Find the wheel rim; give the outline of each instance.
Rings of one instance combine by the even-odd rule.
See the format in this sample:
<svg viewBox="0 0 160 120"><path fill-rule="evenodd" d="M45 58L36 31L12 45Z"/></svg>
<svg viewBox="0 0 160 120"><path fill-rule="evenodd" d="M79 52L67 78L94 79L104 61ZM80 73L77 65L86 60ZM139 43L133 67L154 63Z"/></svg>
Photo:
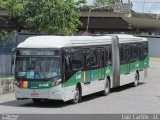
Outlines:
<svg viewBox="0 0 160 120"><path fill-rule="evenodd" d="M136 74L135 81L135 86L139 85L138 84L138 74Z"/></svg>
<svg viewBox="0 0 160 120"><path fill-rule="evenodd" d="M77 87L75 90L75 95L74 99L75 103L78 103L79 99L79 89Z"/></svg>
<svg viewBox="0 0 160 120"><path fill-rule="evenodd" d="M106 88L105 89L106 93L109 93L109 83L107 79Z"/></svg>

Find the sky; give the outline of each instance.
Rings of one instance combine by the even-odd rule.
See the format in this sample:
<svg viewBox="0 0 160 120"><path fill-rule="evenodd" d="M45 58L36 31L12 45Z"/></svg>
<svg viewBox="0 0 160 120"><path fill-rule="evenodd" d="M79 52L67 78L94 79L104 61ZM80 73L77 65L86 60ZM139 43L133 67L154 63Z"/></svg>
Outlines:
<svg viewBox="0 0 160 120"><path fill-rule="evenodd" d="M160 14L160 0L129 0L132 1L133 5L133 8L132 8L135 12L146 13L150 13L148 12L153 13L155 13ZM89 5L93 4L93 0L87 0L87 2ZM128 0L123 0L123 2L128 2Z"/></svg>

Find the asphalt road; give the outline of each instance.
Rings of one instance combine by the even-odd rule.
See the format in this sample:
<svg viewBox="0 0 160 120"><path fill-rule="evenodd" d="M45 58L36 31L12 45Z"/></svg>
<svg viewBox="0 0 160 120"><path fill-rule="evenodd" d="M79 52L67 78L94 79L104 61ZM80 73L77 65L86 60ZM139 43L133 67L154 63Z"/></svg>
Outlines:
<svg viewBox="0 0 160 120"><path fill-rule="evenodd" d="M0 113L21 114L97 114L106 114L113 113L111 114L124 113L139 113L137 114L144 113L160 113L160 61L151 61L150 63L150 67L148 73L148 78L144 81L142 81L138 87L132 87L129 85L123 86L112 90L111 92L112 93L107 96L102 96L99 93L87 96L82 98L82 102L78 104L73 105L68 102L64 103L60 101L52 101L48 103L46 102L40 105L37 105L33 104L31 100L27 100L17 101L15 98L13 93L4 95L0 95Z"/></svg>

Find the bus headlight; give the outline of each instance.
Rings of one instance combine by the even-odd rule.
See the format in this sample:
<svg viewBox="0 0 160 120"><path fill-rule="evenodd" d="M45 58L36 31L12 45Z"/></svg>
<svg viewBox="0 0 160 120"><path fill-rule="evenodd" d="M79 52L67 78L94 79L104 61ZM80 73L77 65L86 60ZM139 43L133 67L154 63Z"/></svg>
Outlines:
<svg viewBox="0 0 160 120"><path fill-rule="evenodd" d="M61 80L54 80L51 84L52 87L59 85L61 82Z"/></svg>
<svg viewBox="0 0 160 120"><path fill-rule="evenodd" d="M15 81L14 83L18 88L20 86L20 82L19 81Z"/></svg>

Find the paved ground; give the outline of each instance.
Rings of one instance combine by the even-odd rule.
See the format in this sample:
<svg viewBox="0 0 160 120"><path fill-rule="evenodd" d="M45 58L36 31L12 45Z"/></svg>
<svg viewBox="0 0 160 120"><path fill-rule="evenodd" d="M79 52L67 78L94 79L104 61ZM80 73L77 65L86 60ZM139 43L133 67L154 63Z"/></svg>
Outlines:
<svg viewBox="0 0 160 120"><path fill-rule="evenodd" d="M65 103L57 101L53 101L48 103L44 103L41 105L37 105L33 104L31 100L16 101L13 94L0 95L0 113L4 113L23 114L55 114L59 113L61 114L66 113L64 114L71 113L79 114L82 113L92 113L90 114L99 113L105 113L103 114L110 113L160 113L160 61L151 61L150 65L149 74L148 78L137 87L132 87L129 85L121 87L114 89L110 95L104 97L99 94L90 95L85 97L83 97L83 101L79 104L73 105L69 103Z"/></svg>

